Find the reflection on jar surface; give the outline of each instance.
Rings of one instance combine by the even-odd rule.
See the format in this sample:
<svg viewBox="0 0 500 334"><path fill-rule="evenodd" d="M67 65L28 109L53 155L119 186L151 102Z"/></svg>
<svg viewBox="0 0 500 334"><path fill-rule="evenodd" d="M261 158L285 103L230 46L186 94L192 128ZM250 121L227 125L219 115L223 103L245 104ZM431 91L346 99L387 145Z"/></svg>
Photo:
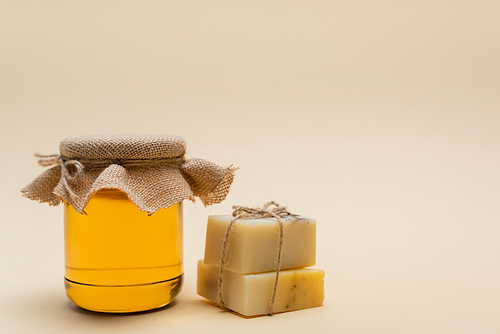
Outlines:
<svg viewBox="0 0 500 334"><path fill-rule="evenodd" d="M65 285L67 294L74 303L83 308L94 311L118 313L143 311L162 307L170 303L180 291L182 280L182 201L166 209L161 209L151 215L141 211L130 201L125 193L115 190L102 190L93 196L85 209L86 215L77 213L72 206L65 203Z"/></svg>

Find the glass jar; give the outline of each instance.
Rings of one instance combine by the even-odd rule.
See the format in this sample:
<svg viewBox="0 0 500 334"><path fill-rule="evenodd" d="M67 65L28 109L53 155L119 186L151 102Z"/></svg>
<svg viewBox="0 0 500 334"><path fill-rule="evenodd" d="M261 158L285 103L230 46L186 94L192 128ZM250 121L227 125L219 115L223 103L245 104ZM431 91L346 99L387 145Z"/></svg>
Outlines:
<svg viewBox="0 0 500 334"><path fill-rule="evenodd" d="M182 201L165 209L161 209L151 215L138 209L136 205L128 199L126 194L117 190L105 189L96 193L91 199L85 209L85 214L80 214L69 204L65 202L65 286L68 297L77 305L85 309L102 312L119 313L144 311L162 307L170 303L181 290L183 269L182 264Z"/></svg>
<svg viewBox="0 0 500 334"><path fill-rule="evenodd" d="M203 159L185 159L186 143L180 136L160 135L124 135L70 136L60 141L59 154L43 155L35 154L41 167L51 167L20 191L27 198L52 205L65 204L65 283L67 296L80 307L93 311L118 313L143 311L162 307L170 303L180 291L182 280L182 200L200 198L205 206L219 203L225 199L233 180L234 167L224 168Z"/></svg>

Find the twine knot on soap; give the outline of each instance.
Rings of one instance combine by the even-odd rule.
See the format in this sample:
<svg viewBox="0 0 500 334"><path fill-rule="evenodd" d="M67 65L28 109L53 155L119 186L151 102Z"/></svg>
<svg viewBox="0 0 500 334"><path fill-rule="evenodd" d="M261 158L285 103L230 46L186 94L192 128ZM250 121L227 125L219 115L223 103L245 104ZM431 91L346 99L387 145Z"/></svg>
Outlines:
<svg viewBox="0 0 500 334"><path fill-rule="evenodd" d="M221 257L219 263L218 288L218 305L225 309L225 305L222 294L223 288L223 275L225 263L230 259L226 257L230 232L235 222L240 219L246 220L253 219L276 218L280 228L278 256L277 257L276 274L271 301L270 309L267 315L272 315L274 312L274 308L281 264L281 259L283 248L283 243L284 231L282 218L288 217L292 217L296 218L298 216L287 211L286 206L280 206L277 202L271 201L266 203L260 208L256 208L241 206L233 206L233 211L232 216L234 217L230 222L226 230L225 236L223 241Z"/></svg>

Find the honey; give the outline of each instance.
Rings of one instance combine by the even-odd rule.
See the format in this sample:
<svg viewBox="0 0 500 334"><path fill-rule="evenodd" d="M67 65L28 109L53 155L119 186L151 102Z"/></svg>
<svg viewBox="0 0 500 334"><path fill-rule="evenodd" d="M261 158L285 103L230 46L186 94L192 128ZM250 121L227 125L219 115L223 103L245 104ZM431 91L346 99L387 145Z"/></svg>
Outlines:
<svg viewBox="0 0 500 334"><path fill-rule="evenodd" d="M129 200L126 194L117 190L106 189L98 192L92 197L85 209L85 214L80 214L69 204L65 202L65 286L68 297L80 307L93 311L118 313L143 311L162 307L170 303L181 290L182 280L182 201L165 209L160 209L152 215L139 210L135 204Z"/></svg>

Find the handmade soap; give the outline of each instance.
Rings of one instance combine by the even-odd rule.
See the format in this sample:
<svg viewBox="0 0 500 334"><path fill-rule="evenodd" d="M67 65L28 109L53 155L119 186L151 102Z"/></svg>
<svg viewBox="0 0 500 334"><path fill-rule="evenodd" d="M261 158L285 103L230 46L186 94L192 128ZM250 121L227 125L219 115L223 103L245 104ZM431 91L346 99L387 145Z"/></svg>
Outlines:
<svg viewBox="0 0 500 334"><path fill-rule="evenodd" d="M237 220L231 229L228 243L225 269L231 271L243 274L276 271L279 246L279 225L275 217L266 219L259 219ZM281 270L311 266L315 265L316 245L316 220L299 216L283 218L284 232ZM221 257L222 245L227 229L232 217L228 215L213 215L208 217L204 263L213 266L219 266Z"/></svg>
<svg viewBox="0 0 500 334"><path fill-rule="evenodd" d="M226 307L243 315L248 316L263 315L269 313L276 272L271 272L245 275L225 270L222 277L223 281L222 297ZM314 307L322 305L324 298L324 271L319 269L312 269L304 268L300 269L286 270L280 272L274 308L275 313ZM201 259L198 263L198 270L197 293L201 296L218 303L218 282L219 268L205 264Z"/></svg>

